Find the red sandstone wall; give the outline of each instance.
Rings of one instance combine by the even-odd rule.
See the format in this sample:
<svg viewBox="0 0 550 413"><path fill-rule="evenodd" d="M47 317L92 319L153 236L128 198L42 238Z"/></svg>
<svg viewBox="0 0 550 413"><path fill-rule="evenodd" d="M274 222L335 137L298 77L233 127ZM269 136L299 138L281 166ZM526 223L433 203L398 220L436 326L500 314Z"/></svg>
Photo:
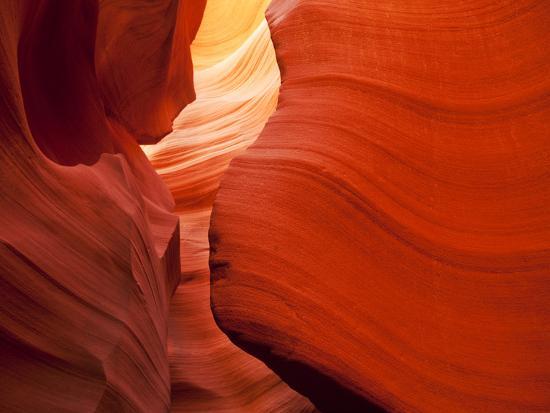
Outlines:
<svg viewBox="0 0 550 413"><path fill-rule="evenodd" d="M0 9L0 348L0 410L5 412L168 411L170 404L170 384L166 350L168 306L179 277L179 234L177 217L171 214L173 202L169 192L148 163L136 140L169 126L168 116L140 98L139 111L148 112L148 120L136 125L139 137L128 132L138 109L120 104L129 97L130 77L121 81L114 68L140 58L135 54L119 57L121 37L110 32L118 47L95 68L96 36L106 42L105 25L125 28L124 2L81 0L5 1ZM177 7L177 1L157 1L158 8L166 9L169 23L163 32L150 33L150 43L157 44L160 61L153 55L134 81L146 83L149 69L166 64L177 73L190 69L185 61L172 64L174 50L187 50L201 9L198 3L195 11ZM171 90L169 108L179 111L193 96L190 80L177 91ZM165 41L174 30L187 30L188 36L172 42ZM149 16L132 15L132 24L138 25L142 16L149 25ZM126 39L129 47L144 48ZM113 88L102 94L101 84ZM165 100L162 93L153 93L156 99Z"/></svg>
<svg viewBox="0 0 550 413"><path fill-rule="evenodd" d="M388 410L435 412L530 412L550 410L550 284L547 277L550 263L550 98L550 3L543 1L392 1L273 0L268 16L282 77L278 108L254 145L233 161L224 176L214 206L211 228L212 309L220 326L238 344L257 355L285 379L326 411L366 411L375 405Z"/></svg>

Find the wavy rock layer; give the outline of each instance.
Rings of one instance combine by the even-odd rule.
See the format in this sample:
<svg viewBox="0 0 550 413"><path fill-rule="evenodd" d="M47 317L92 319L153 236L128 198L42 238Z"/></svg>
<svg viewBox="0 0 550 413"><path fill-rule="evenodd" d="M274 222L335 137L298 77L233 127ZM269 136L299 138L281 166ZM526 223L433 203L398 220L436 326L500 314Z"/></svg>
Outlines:
<svg viewBox="0 0 550 413"><path fill-rule="evenodd" d="M184 109L174 123L174 132L155 146L144 148L154 166L174 195L181 224L181 283L176 292L171 308L169 346L169 355L171 371L173 412L309 412L314 410L307 400L295 393L262 363L233 345L215 324L210 308L210 287L208 261L208 231L211 207L222 174L233 157L240 153L255 140L276 105L280 78L267 24L264 19L244 33L231 31L249 24L252 15L263 16L262 2L242 4L243 13L235 13L229 1L210 1L193 50L193 58L196 63L195 80L197 100ZM204 43L206 49L218 50L222 57L198 52ZM220 26L217 17L224 14L227 24ZM240 46L228 53L235 43L240 42Z"/></svg>
<svg viewBox="0 0 550 413"><path fill-rule="evenodd" d="M201 26L198 34L191 47L194 67L198 69L206 68L222 61L237 49L241 47L256 29L261 22L265 20L265 9L271 0L213 0L207 2Z"/></svg>
<svg viewBox="0 0 550 413"><path fill-rule="evenodd" d="M99 0L100 7L96 54L96 66L106 110L111 120L122 126L142 143L155 143L172 130L172 123L183 107L195 99L193 84L193 65L191 60L190 45L196 34L204 11L206 0L133 0Z"/></svg>
<svg viewBox="0 0 550 413"><path fill-rule="evenodd" d="M109 8L109 24L127 23L127 15L110 7L127 5L135 1L101 2L83 0L5 1L0 9L0 317L0 410L4 412L83 412L168 411L170 404L170 386L167 356L167 324L169 300L179 280L179 229L170 194L149 164L136 140L143 137L131 135L121 126L132 119L120 103L129 94L127 81L118 83L114 68L122 58L113 52L106 60L113 71L96 73L94 64L96 35L105 40L102 5ZM176 43L166 41L166 33L198 17L189 15L200 10L178 11L176 1L155 2L168 18L168 28L148 33L162 58L160 64L155 56L148 55L149 70L166 62ZM131 24L151 26L150 14L132 14ZM188 90L180 95L173 94L171 105L184 106L192 92ZM149 120L155 125L165 124L164 115L152 107ZM113 86L108 104L104 104L100 83ZM188 49L193 30L188 28L189 35L177 49ZM124 57L126 63L140 56Z"/></svg>
<svg viewBox="0 0 550 413"><path fill-rule="evenodd" d="M223 179L214 206L211 231L212 306L218 323L237 343L255 354L325 411L365 411L380 408L397 411L448 412L452 411L531 412L550 410L550 283L547 275L550 267L550 48L550 4L546 1L468 1L378 2L319 0L274 1L267 14L282 75L278 108L255 143L232 162Z"/></svg>

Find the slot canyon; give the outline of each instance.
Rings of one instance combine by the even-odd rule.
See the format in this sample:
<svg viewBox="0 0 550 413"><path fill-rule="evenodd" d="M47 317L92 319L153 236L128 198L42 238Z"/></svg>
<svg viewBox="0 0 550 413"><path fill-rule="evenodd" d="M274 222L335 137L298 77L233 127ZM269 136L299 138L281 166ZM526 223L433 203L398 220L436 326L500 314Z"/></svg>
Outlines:
<svg viewBox="0 0 550 413"><path fill-rule="evenodd" d="M550 1L537 0L1 0L0 19L0 413L144 412L282 413L447 412L550 413Z"/></svg>

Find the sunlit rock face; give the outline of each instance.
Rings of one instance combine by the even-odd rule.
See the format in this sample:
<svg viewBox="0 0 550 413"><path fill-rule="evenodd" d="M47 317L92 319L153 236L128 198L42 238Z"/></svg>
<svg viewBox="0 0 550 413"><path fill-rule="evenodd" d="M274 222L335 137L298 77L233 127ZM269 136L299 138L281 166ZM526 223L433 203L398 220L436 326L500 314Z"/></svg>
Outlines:
<svg viewBox="0 0 550 413"><path fill-rule="evenodd" d="M314 410L310 403L292 390L261 362L232 344L216 325L210 309L210 289L208 259L208 229L212 204L222 175L232 158L240 153L255 140L276 106L280 77L268 28L263 13L267 2L210 0L207 5L202 23L192 48L195 70L194 74L197 99L183 110L174 123L174 132L154 146L143 146L150 160L174 196L181 225L181 283L176 292L172 303L169 327L169 355L172 384L172 412L310 412Z"/></svg>
<svg viewBox="0 0 550 413"><path fill-rule="evenodd" d="M147 2L162 11L163 26L153 22L155 15L133 11L130 19L124 11L136 1L30 1L3 0L0 10L0 412L164 412L170 409L170 383L167 356L167 320L170 298L179 280L179 228L172 197L139 148L138 141L156 139L156 131L167 127L165 109L157 100L169 100L166 106L177 112L194 96L190 82L166 96L150 87L155 104L149 107L143 99L143 89L136 95L141 107L122 103L130 97L130 79L145 89L155 67L171 67L167 77L155 72L154 79L169 85L172 74L190 78L189 67L171 54L175 49L187 52L202 11L198 1L193 9L181 9L176 1ZM143 57L138 54L120 55L126 34L113 32L112 27L141 26L163 29L148 31L149 43L141 49L148 63L126 79L120 79L120 66L132 66ZM112 39L111 53L97 57L95 46ZM133 121L139 110L149 115L142 123ZM186 31L187 36L172 38L179 31ZM155 44L156 55L146 51Z"/></svg>
<svg viewBox="0 0 550 413"><path fill-rule="evenodd" d="M191 46L194 68L199 69L209 67L223 60L243 45L260 23L265 20L265 10L270 0L213 0L208 2L203 17L199 35L195 39Z"/></svg>
<svg viewBox="0 0 550 413"><path fill-rule="evenodd" d="M273 1L267 12L282 77L278 107L255 143L233 161L223 176L214 205L211 228L212 307L217 321L236 343L255 354L325 411L364 412L379 409L408 412L537 412L550 410L550 284L547 273L550 266L550 75L550 3L543 1L430 1L416 2L331 0Z"/></svg>

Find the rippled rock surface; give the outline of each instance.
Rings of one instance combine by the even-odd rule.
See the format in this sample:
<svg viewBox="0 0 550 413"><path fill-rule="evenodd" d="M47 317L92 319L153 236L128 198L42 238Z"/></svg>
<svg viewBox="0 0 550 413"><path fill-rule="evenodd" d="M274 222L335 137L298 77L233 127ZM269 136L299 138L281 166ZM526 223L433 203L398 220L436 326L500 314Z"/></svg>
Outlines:
<svg viewBox="0 0 550 413"><path fill-rule="evenodd" d="M550 53L550 5L544 1L430 1L416 2L331 0L273 1L267 12L282 79L278 107L255 143L233 161L224 175L214 205L211 230L212 309L219 324L237 344L256 355L324 411L345 412L377 410L439 412L532 412L549 410L550 360L550 283L548 277L550 262L550 139Z"/></svg>
<svg viewBox="0 0 550 413"><path fill-rule="evenodd" d="M188 49L205 4L197 1L193 9L173 1L150 1L146 4L156 12L132 9L136 1L19 1L5 0L0 9L0 373L0 410L4 412L166 412L170 406L170 384L167 354L167 322L170 299L179 280L179 227L172 197L139 148L138 142L157 139L157 132L171 127L170 110L177 112L194 97L191 81L180 83L177 89L165 90L175 77L191 79ZM147 41L142 42L138 33L142 26L147 28ZM183 30L187 36L173 36Z"/></svg>

